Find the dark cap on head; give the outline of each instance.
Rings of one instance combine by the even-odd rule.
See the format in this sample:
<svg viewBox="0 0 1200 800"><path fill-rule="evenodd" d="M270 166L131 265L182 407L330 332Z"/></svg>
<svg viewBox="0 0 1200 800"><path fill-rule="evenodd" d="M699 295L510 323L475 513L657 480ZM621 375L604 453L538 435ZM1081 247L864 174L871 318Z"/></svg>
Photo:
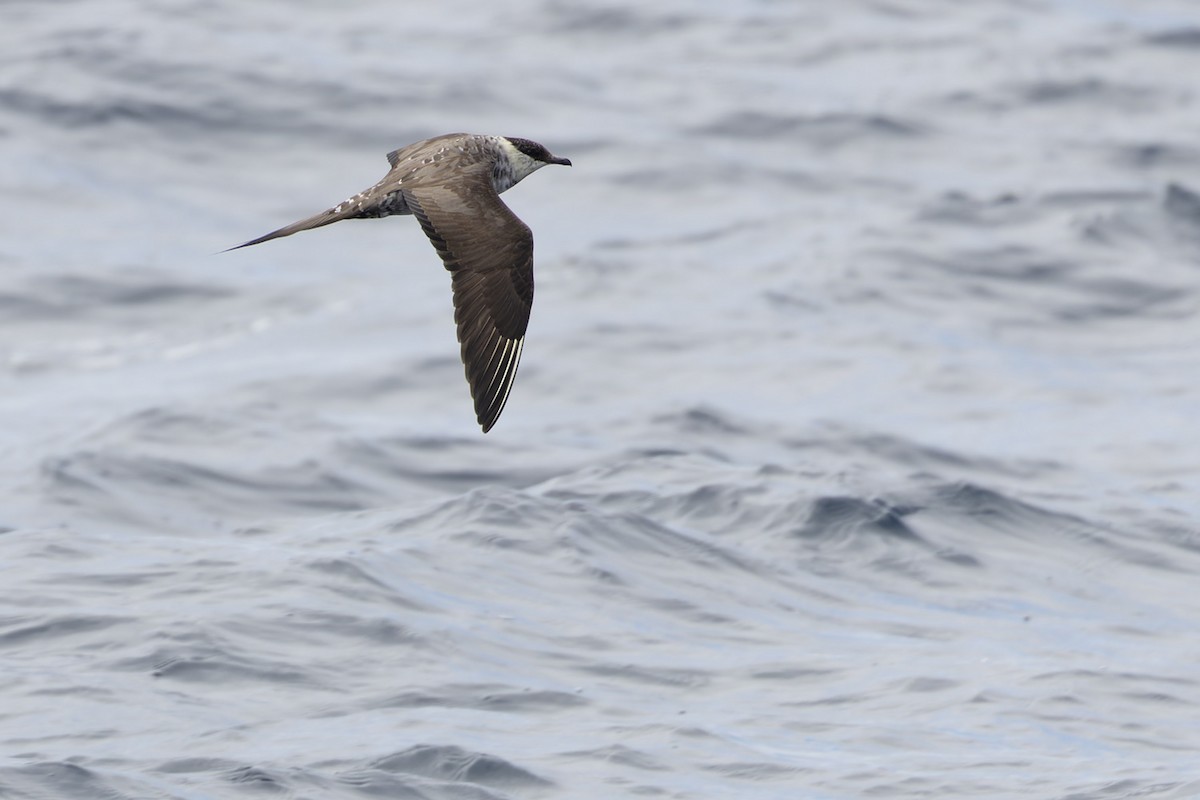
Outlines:
<svg viewBox="0 0 1200 800"><path fill-rule="evenodd" d="M543 145L528 139L517 137L505 137L510 143L520 151L531 158L545 163L571 166L570 159L554 157Z"/></svg>

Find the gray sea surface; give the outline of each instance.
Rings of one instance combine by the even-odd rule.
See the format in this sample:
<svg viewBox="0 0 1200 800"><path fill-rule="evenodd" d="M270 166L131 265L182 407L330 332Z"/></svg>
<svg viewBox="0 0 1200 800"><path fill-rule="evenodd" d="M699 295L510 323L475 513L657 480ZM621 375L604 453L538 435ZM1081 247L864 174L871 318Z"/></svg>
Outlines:
<svg viewBox="0 0 1200 800"><path fill-rule="evenodd" d="M313 2L309 0L8 0L0 11L0 797L27 800L771 798L1200 798L1200 6L1192 0L882 0ZM454 335L448 276L412 217L348 222L236 252L219 251L335 204L383 176L389 149L456 130L535 138L575 165L538 172L504 197L536 234L537 294L520 372L504 416L486 437L476 427Z"/></svg>

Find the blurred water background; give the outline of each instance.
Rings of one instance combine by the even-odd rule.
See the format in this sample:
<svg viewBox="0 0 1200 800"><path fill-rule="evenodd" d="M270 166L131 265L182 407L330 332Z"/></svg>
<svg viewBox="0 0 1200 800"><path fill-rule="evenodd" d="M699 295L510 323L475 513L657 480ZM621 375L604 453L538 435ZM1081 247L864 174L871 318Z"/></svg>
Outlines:
<svg viewBox="0 0 1200 800"><path fill-rule="evenodd" d="M1189 0L852 0L848 2L559 0L430 3L192 0L8 0L0 33L0 790L2 798L781 798L1200 797L1200 7ZM535 138L576 166L540 172L504 197L536 233L538 291L520 374L504 416L487 437L476 428L453 334L448 277L412 218L350 222L231 254L218 251L338 202L382 177L388 149L455 130Z"/></svg>

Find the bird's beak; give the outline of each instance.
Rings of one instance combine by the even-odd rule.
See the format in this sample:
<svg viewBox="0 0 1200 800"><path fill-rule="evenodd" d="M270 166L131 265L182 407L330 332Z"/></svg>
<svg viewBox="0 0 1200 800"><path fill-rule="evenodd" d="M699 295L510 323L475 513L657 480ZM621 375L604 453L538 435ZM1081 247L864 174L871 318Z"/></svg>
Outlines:
<svg viewBox="0 0 1200 800"><path fill-rule="evenodd" d="M550 163L568 166L572 166L572 162L566 158L554 158Z"/></svg>

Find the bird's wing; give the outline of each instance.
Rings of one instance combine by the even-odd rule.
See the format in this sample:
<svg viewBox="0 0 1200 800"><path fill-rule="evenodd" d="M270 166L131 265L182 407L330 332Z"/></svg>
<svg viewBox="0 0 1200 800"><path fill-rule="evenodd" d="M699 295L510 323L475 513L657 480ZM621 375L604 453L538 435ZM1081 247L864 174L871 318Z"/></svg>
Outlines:
<svg viewBox="0 0 1200 800"><path fill-rule="evenodd" d="M533 239L531 231L496 195L487 172L478 171L467 182L450 185L437 185L404 190L407 202L451 274L458 340L479 423L485 433L495 424L507 400L518 366L533 299Z"/></svg>

